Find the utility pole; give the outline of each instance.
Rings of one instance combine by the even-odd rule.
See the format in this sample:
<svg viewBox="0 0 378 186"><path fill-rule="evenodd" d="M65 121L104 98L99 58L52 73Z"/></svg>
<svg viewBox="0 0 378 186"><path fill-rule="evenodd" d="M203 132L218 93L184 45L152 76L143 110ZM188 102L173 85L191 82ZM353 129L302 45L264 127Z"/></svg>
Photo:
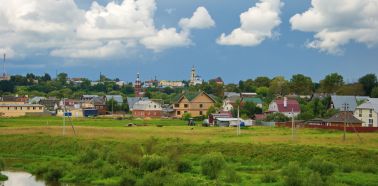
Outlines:
<svg viewBox="0 0 378 186"><path fill-rule="evenodd" d="M3 58L4 56L3 61L3 76L5 77L6 76L5 65L6 53L4 53Z"/></svg>
<svg viewBox="0 0 378 186"><path fill-rule="evenodd" d="M113 95L112 102L112 117L114 113L114 98L113 100L114 96Z"/></svg>
<svg viewBox="0 0 378 186"><path fill-rule="evenodd" d="M65 133L65 127L66 121L65 120L66 114L65 99L64 97L63 100L63 131L62 132L64 137Z"/></svg>
<svg viewBox="0 0 378 186"><path fill-rule="evenodd" d="M344 128L343 137L343 141L346 141L346 130L347 116L347 112L348 104L346 103L343 104L344 108Z"/></svg>
<svg viewBox="0 0 378 186"><path fill-rule="evenodd" d="M292 120L292 140L294 143L294 126L295 128L294 120L294 116L293 107L292 110L292 114L291 112Z"/></svg>

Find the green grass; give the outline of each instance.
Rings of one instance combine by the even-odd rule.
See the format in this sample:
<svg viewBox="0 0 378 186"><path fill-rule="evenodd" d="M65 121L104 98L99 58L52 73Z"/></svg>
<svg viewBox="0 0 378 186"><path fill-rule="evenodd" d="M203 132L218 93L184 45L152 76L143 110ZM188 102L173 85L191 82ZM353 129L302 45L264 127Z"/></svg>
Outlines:
<svg viewBox="0 0 378 186"><path fill-rule="evenodd" d="M134 185L145 185L161 183L167 185L283 185L287 180L282 172L287 167L289 162L299 162L301 179L304 184L314 171L328 172L317 165L332 166L335 170L328 175L322 177L326 185L344 184L349 185L373 185L378 182L378 133L361 133L362 143L355 134L348 133L346 143L341 140L342 132L310 129L297 129L294 142L289 128L256 127L242 129L242 136L236 136L236 128L192 127L186 126L184 121L178 120L120 120L96 118L74 120L78 136L74 136L70 128L66 128L66 136L62 136L61 118L49 117L42 118L24 117L0 119L0 158L5 160L7 169L19 169L28 171L47 180L95 185ZM203 161L211 159L212 152L218 152L224 157L225 163L215 180L203 174ZM132 127L124 127L126 123L147 124L150 126ZM178 166L186 162L184 171L179 171ZM165 125L159 128L155 125ZM50 125L45 125L48 120Z"/></svg>

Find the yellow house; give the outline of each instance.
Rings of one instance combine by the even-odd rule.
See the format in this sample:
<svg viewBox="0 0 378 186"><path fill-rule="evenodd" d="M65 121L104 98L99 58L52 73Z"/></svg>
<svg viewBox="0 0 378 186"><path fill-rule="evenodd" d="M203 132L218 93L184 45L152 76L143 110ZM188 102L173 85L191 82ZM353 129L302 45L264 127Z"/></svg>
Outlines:
<svg viewBox="0 0 378 186"><path fill-rule="evenodd" d="M0 102L0 117L15 117L24 116L29 113L44 113L44 107L43 105L35 104L26 104L18 102L13 102L15 103L9 102Z"/></svg>
<svg viewBox="0 0 378 186"><path fill-rule="evenodd" d="M175 103L174 102L173 108L175 112L175 117L180 118L186 113L190 113L192 117L203 116L207 114L208 109L216 103L215 98L210 95L202 91L203 92L190 92L184 93L179 97Z"/></svg>

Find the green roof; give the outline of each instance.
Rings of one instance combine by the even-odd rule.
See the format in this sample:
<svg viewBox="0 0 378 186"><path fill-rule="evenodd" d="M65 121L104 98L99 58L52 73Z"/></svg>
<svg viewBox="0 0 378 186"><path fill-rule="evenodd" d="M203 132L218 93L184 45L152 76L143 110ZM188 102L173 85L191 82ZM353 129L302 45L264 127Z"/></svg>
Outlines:
<svg viewBox="0 0 378 186"><path fill-rule="evenodd" d="M259 98L255 97L253 98L244 98L243 97L242 102L251 102L257 104L261 104L264 102Z"/></svg>

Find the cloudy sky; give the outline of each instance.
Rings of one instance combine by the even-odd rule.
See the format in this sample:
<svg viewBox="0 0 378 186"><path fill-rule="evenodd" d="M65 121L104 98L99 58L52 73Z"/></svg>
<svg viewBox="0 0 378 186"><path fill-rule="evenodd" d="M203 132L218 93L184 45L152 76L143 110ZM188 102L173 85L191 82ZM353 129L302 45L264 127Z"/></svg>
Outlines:
<svg viewBox="0 0 378 186"><path fill-rule="evenodd" d="M301 73L310 76L316 81L333 71L344 75L346 81L350 82L367 73L378 73L378 0L372 0L188 0L120 0L116 1L100 0L96 1L84 0L0 0L0 51L7 54L7 72L11 74L42 73L46 72L53 75L57 72L66 72L72 77L86 77L96 80L101 72L111 78L118 77L127 81L133 81L138 71L145 81L156 76L160 79L176 80L189 79L190 68L194 65L205 80L220 76L227 82L236 82L241 79L253 78L259 76L267 76L272 77L280 75L290 78L292 74Z"/></svg>

